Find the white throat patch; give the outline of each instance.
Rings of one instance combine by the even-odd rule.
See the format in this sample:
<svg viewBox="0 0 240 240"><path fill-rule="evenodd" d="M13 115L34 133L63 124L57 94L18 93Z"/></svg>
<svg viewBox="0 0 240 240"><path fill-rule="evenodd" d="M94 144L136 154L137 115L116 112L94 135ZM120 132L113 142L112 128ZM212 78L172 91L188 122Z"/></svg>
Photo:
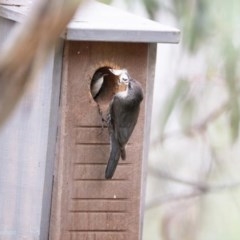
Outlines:
<svg viewBox="0 0 240 240"><path fill-rule="evenodd" d="M124 91L118 92L116 95L121 98L126 98L128 94L128 88Z"/></svg>

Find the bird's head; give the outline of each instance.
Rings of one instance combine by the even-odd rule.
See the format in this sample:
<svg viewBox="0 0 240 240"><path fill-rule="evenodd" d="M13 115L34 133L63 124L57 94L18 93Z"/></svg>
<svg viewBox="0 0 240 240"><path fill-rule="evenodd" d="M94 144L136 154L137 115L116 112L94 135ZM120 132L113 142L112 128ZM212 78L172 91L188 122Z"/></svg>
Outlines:
<svg viewBox="0 0 240 240"><path fill-rule="evenodd" d="M118 80L118 85L123 85L127 86L129 85L130 77L127 70L125 69L109 69L111 72L112 73L116 76L117 76Z"/></svg>

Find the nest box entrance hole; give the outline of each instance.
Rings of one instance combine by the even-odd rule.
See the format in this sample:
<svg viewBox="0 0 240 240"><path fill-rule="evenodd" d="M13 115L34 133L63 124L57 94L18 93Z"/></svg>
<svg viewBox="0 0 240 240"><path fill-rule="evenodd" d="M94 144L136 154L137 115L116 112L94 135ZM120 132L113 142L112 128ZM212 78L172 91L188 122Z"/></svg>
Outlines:
<svg viewBox="0 0 240 240"><path fill-rule="evenodd" d="M93 99L97 104L98 106L103 119L107 120L107 114L109 106L110 103L119 88L118 80L118 76L116 74L112 73L117 70L109 66L104 66L99 68L94 72L94 73L91 79L90 88L90 92Z"/></svg>

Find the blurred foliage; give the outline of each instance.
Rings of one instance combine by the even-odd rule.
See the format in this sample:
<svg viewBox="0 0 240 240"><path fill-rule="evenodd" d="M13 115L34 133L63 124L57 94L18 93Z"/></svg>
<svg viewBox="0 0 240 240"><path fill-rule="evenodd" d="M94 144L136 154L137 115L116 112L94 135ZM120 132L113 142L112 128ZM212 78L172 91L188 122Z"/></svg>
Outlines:
<svg viewBox="0 0 240 240"><path fill-rule="evenodd" d="M161 3L157 0L141 0L147 11L150 17L150 18L155 19L156 17L156 9L160 9L161 5Z"/></svg>
<svg viewBox="0 0 240 240"><path fill-rule="evenodd" d="M190 104L190 102L186 100L185 96L186 96L189 90L189 82L185 80L181 79L183 80L179 80L175 86L172 91L167 97L163 110L164 114L161 115L160 124L160 129L163 130L164 130L169 119L174 110L177 106L178 105L182 105L182 103L188 102L188 104L184 104L183 108L188 105ZM163 132L160 133L161 138L163 138Z"/></svg>
<svg viewBox="0 0 240 240"><path fill-rule="evenodd" d="M112 0L97 0L100 2L107 4L111 4L112 2Z"/></svg>
<svg viewBox="0 0 240 240"><path fill-rule="evenodd" d="M239 98L239 85L240 71L239 73L240 53L239 19L240 3L238 0L223 1L191 0L182 1L176 0L172 0L172 7L171 12L179 25L182 33L182 52L191 56L195 56L200 52L204 52L204 57L209 60L206 64L216 73L220 71L223 79L223 83L226 87L224 91L228 94L228 109L223 109L229 112L229 122L228 127L234 143L239 138L239 123L240 119ZM182 88L181 84L177 83L174 91L180 95L185 95L187 99L183 101L183 105L181 106L183 118L178 118L183 128L186 129L188 125L192 124L192 114L201 102L197 101L193 95L189 100L189 94L186 94L186 90ZM164 128L169 118L169 114L175 106L179 106L178 97L168 97L162 115L162 119L165 119L161 132L164 132ZM186 80L194 84L196 80L190 78L186 72L186 76L183 76ZM218 56L212 61L211 59L213 50L214 48L214 56ZM207 78L204 82L211 81L211 78ZM219 70L219 64L222 64L220 68ZM219 100L221 100L221 96L219 96Z"/></svg>
<svg viewBox="0 0 240 240"><path fill-rule="evenodd" d="M209 12L209 1L205 0L196 1L194 0L178 1L180 0L173 0L173 6L175 7L174 11L176 15L178 21L183 35L183 44L186 49L191 53L195 53L200 46L208 37L212 28L212 24L211 19Z"/></svg>

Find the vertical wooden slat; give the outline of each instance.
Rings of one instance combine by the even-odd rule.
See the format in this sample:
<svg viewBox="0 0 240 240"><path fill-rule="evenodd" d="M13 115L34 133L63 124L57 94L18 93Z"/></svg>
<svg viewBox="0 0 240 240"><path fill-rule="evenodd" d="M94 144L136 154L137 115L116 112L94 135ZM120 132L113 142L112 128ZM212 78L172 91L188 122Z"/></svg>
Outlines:
<svg viewBox="0 0 240 240"><path fill-rule="evenodd" d="M66 187L66 180L64 183L65 177L65 168L67 161L64 162L65 148L65 136L67 136L65 122L66 124L65 114L67 114L67 110L62 106L66 106L66 102L67 98L66 98L68 82L67 79L68 73L69 55L68 53L69 49L69 45L64 43L63 57L62 72L62 78L60 102L61 103L59 117L59 122L57 139L56 150L56 157L54 173L53 186L52 206L50 228L49 239L61 239L62 230L61 227L63 227L62 222L62 206L65 206L63 197L67 195L64 191L68 185ZM65 182L65 187L64 185Z"/></svg>
<svg viewBox="0 0 240 240"><path fill-rule="evenodd" d="M46 159L45 172L43 178L44 178L43 193L42 207L41 212L41 216L40 235L39 240L44 240L48 239L49 233L50 218L50 214L52 194L53 179L54 171L54 164L56 149L57 133L59 117L60 92L62 75L62 69L63 49L64 43L62 39L59 39L58 43L56 44L54 58L53 73L51 89L50 112L48 133Z"/></svg>
<svg viewBox="0 0 240 240"><path fill-rule="evenodd" d="M91 78L97 68L105 65L116 65L122 68L127 68L132 77L141 82L144 90L146 87L148 56L148 44L121 43L66 42L64 61L61 107L61 118L58 142L58 152L54 190L54 198L52 208L51 230L50 240L87 239L96 239L101 240L114 239L118 240L122 239L135 240L140 239L140 209L142 166L143 134L145 115L145 102L142 103L138 122L127 148L127 158L125 162L121 160L113 180L104 180L104 174L109 155L109 138L107 128L101 129L101 121L96 104L90 96L89 88Z"/></svg>
<svg viewBox="0 0 240 240"><path fill-rule="evenodd" d="M139 226L140 238L141 240L142 238L142 234L144 214L145 198L147 170L148 167L147 164L148 155L150 142L150 134L151 120L152 114L153 92L154 88L155 68L156 64L157 44L155 43L150 43L148 46L148 66L147 70L148 70L147 74L146 91L147 93L145 99L146 104L145 113L144 134L144 138L142 156L143 160L142 163L142 167L141 188L140 209L140 218L141 222Z"/></svg>

